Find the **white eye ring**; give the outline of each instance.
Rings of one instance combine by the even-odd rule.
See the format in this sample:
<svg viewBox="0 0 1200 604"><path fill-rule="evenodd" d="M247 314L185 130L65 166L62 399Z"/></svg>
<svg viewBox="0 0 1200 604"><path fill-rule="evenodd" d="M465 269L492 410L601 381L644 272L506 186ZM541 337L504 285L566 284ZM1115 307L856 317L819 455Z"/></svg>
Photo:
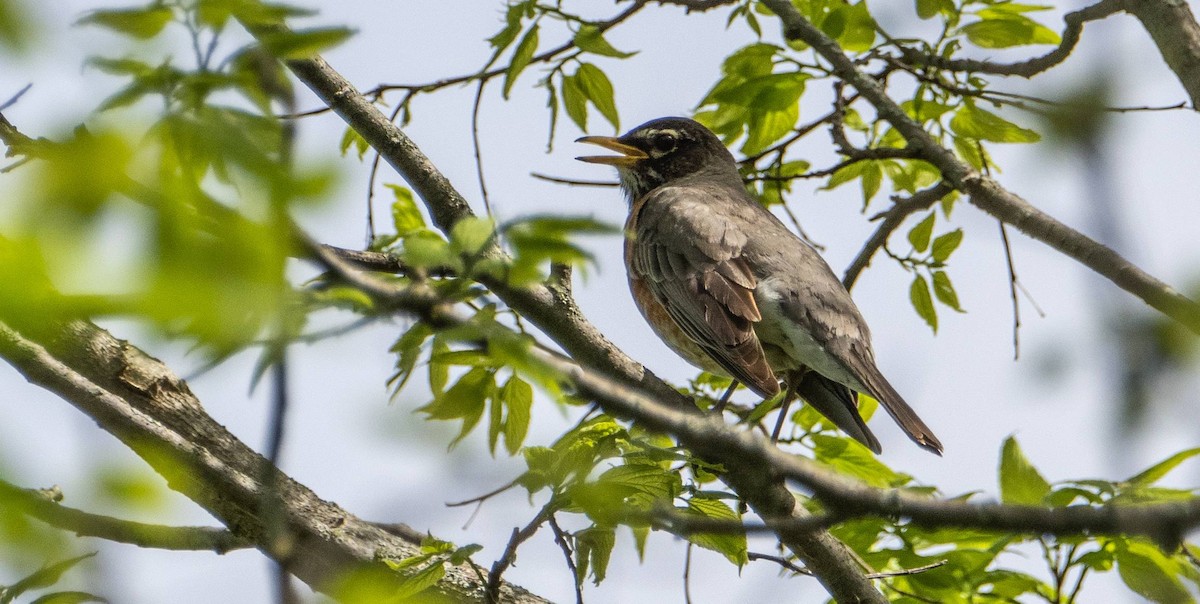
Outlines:
<svg viewBox="0 0 1200 604"><path fill-rule="evenodd" d="M671 130L661 130L653 133L647 138L651 148L651 156L660 157L675 150L678 145L679 139L678 132Z"/></svg>

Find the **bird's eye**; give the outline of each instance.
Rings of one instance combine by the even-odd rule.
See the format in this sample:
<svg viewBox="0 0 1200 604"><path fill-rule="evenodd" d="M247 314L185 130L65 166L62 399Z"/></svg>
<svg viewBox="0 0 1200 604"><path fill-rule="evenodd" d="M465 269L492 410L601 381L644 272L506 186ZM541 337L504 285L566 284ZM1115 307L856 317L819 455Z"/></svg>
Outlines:
<svg viewBox="0 0 1200 604"><path fill-rule="evenodd" d="M667 153L675 149L677 145L678 141L677 135L672 132L661 131L653 134L650 139L650 143L653 148L659 155Z"/></svg>

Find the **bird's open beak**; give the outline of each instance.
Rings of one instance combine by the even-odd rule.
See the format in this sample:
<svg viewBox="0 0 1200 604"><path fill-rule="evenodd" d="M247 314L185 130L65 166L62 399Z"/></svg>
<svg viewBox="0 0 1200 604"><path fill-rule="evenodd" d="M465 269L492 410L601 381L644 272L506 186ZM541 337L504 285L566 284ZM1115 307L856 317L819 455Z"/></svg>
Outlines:
<svg viewBox="0 0 1200 604"><path fill-rule="evenodd" d="M622 154L617 156L584 156L576 157L577 160L590 163L605 164L620 167L630 167L649 157L644 151L635 147L622 143L616 137L594 136L586 136L578 139L574 142L594 144Z"/></svg>

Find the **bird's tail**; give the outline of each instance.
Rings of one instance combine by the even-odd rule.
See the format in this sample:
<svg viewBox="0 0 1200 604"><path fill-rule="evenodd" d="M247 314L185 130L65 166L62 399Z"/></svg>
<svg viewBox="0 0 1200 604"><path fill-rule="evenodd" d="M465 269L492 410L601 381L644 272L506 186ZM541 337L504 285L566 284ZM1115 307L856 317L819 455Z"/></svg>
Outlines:
<svg viewBox="0 0 1200 604"><path fill-rule="evenodd" d="M794 387L796 393L810 405L833 423L843 432L861 443L878 455L882 450L879 441L869 429L858 411L855 394L848 388L814 371L807 371L798 385Z"/></svg>
<svg viewBox="0 0 1200 604"><path fill-rule="evenodd" d="M864 380L870 395L877 399L890 416L908 435L918 445L940 456L943 451L943 446L931 430L878 370L872 362L861 363L858 373Z"/></svg>

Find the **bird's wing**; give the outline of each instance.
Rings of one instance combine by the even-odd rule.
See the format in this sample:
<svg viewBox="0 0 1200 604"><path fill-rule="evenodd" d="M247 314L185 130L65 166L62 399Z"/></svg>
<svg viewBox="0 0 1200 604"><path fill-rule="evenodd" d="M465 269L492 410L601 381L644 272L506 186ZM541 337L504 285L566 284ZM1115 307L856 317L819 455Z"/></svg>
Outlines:
<svg viewBox="0 0 1200 604"><path fill-rule="evenodd" d="M660 187L638 201L632 236L631 269L646 283L656 299L682 331L736 379L762 396L769 397L779 393L779 384L766 359L753 325L762 319L754 297L757 280L742 255L748 236L712 206L725 199L721 190L696 186Z"/></svg>

